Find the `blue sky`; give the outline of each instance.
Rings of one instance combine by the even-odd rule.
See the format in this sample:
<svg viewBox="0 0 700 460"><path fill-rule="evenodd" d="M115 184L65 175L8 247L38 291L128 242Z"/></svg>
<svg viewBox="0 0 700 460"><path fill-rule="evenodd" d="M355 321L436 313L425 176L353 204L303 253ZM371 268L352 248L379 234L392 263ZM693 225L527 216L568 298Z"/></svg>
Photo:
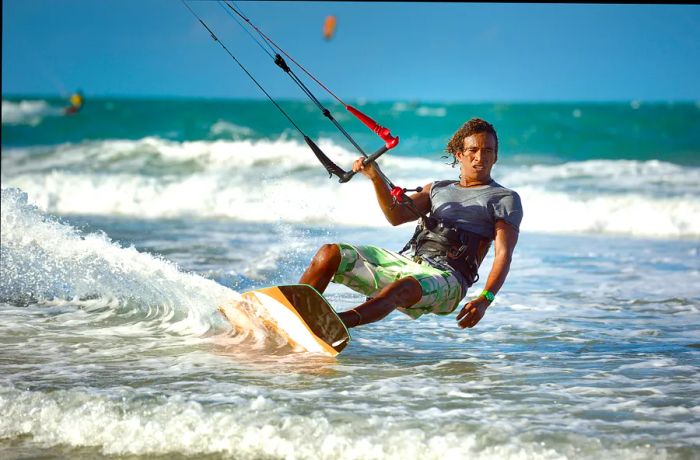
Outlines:
<svg viewBox="0 0 700 460"><path fill-rule="evenodd" d="M239 6L258 26L344 99L488 102L547 101L700 101L700 5L520 4L336 2L238 2ZM179 1L173 0L3 0L2 95L22 94L63 95L79 87L90 96L257 98L264 97ZM304 96L215 1L190 1L192 5L232 51L276 98L298 98ZM327 42L322 39L323 20L329 13L336 16L338 25L335 37Z"/></svg>

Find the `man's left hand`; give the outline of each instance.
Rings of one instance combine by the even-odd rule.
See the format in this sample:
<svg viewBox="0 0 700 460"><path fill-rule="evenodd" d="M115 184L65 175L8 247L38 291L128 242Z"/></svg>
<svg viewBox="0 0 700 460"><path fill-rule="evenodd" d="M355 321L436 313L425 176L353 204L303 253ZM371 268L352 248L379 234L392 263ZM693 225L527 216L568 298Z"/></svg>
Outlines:
<svg viewBox="0 0 700 460"><path fill-rule="evenodd" d="M479 295L479 297L467 303L462 309L457 316L456 319L460 328L472 328L482 319L490 303L485 297Z"/></svg>

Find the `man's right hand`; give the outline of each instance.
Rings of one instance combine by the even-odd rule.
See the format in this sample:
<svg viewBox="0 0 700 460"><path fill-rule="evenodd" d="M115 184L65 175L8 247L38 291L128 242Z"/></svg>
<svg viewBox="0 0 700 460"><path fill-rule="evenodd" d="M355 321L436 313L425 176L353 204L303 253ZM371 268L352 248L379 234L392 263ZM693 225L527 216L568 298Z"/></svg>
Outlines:
<svg viewBox="0 0 700 460"><path fill-rule="evenodd" d="M356 159L351 169L355 172L359 172L361 173L370 179L375 179L378 175L376 164L374 161L366 165L363 164L363 162L367 157L361 157Z"/></svg>

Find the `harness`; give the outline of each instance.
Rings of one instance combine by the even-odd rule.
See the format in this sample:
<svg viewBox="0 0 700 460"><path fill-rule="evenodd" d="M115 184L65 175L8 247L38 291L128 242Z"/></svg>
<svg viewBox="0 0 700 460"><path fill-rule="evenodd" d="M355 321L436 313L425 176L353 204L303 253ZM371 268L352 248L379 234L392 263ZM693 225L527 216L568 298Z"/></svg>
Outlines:
<svg viewBox="0 0 700 460"><path fill-rule="evenodd" d="M413 235L400 252L401 254L413 248L413 259L417 262L427 261L435 265L447 265L461 275L468 288L479 280L478 270L480 262L478 253L481 243L490 243L492 239L484 237L478 234L457 228L455 225L445 220L429 217L423 214L420 219ZM433 190L446 186L453 181L446 181L433 184Z"/></svg>
<svg viewBox="0 0 700 460"><path fill-rule="evenodd" d="M418 262L425 260L439 265L443 261L462 275L468 287L474 284L479 279L478 270L479 266L478 249L481 243L489 240L475 233L461 230L433 217L427 217L419 222L412 237L400 252L402 254L410 249L414 250L413 259Z"/></svg>

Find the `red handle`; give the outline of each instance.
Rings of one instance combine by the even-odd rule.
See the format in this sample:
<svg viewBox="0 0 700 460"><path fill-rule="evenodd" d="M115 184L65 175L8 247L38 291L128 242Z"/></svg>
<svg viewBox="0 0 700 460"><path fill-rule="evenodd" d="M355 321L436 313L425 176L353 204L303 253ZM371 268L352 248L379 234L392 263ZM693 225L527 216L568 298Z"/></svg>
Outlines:
<svg viewBox="0 0 700 460"><path fill-rule="evenodd" d="M346 109L354 115L371 130L377 134L381 139L385 141L387 149L390 149L396 146L399 142L398 136L392 136L390 130L380 125L374 120L353 107L349 105L346 105Z"/></svg>

